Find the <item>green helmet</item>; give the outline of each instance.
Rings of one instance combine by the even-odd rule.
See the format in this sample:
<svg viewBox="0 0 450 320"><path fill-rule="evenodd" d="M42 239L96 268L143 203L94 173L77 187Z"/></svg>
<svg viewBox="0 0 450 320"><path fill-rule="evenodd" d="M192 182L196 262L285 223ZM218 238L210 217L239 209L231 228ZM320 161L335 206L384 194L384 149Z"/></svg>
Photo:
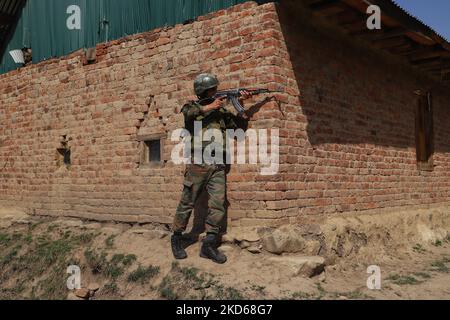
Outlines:
<svg viewBox="0 0 450 320"><path fill-rule="evenodd" d="M197 96L201 96L208 90L216 87L220 84L216 76L211 74L205 73L201 74L195 79L194 84L194 90Z"/></svg>

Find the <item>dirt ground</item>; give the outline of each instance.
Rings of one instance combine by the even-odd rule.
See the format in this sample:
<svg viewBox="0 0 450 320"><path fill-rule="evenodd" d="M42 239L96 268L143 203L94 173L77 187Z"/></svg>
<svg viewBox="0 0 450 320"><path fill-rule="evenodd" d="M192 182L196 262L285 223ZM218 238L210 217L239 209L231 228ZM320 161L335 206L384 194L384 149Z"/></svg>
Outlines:
<svg viewBox="0 0 450 320"><path fill-rule="evenodd" d="M141 226L122 224L105 224L80 220L8 215L4 211L0 218L0 299L80 299L66 287L68 277L67 268L70 264L81 267L81 286L86 289L85 298L96 299L313 299L450 299L450 238L439 240L426 244L411 243L400 250L390 251L385 249L369 257L363 253L346 258L338 259L327 265L324 272L312 278L295 276L290 267L271 260L275 255L264 251L254 254L242 249L237 244L227 243L220 248L229 256L226 265L218 265L199 257L200 243L196 242L187 248L188 259L177 262L173 259L169 245L170 237L169 231L160 226L149 225ZM366 269L372 264L381 267L381 290L369 290L366 285L369 275Z"/></svg>

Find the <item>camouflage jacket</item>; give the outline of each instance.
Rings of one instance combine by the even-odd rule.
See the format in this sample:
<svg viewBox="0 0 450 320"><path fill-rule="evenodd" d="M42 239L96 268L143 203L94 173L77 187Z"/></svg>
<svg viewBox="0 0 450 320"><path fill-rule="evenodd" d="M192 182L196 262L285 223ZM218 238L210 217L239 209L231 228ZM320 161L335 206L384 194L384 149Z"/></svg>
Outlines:
<svg viewBox="0 0 450 320"><path fill-rule="evenodd" d="M208 112L204 114L201 111L202 106L193 100L184 105L181 111L183 113L185 122L185 128L190 132L191 136L192 156L194 151L194 121L202 121L202 133L209 129L218 129L222 132L223 138L222 144L224 152L226 148L226 129L233 129L235 130L240 129L247 130L248 126L248 121L240 117L233 114L223 107L219 109ZM210 140L202 143L202 152L211 142Z"/></svg>

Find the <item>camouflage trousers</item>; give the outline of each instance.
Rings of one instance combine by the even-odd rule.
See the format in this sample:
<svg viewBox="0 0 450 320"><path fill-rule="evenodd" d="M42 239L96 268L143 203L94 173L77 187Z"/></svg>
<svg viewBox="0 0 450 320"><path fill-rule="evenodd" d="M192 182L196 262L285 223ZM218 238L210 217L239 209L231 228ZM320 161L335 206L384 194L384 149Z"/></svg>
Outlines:
<svg viewBox="0 0 450 320"><path fill-rule="evenodd" d="M186 229L197 199L198 199L202 191L206 188L209 197L208 204L209 209L206 221L206 233L220 234L220 225L225 216L225 199L226 179L225 166L219 165L188 165L185 172L184 183L184 187L181 200L179 204L175 215L173 227L173 232L184 232Z"/></svg>

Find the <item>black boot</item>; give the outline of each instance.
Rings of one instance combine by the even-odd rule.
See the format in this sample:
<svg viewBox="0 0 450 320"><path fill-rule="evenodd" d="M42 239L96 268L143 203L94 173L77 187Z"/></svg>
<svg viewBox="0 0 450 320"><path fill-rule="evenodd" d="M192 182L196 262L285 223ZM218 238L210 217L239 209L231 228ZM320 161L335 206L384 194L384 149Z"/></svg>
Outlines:
<svg viewBox="0 0 450 320"><path fill-rule="evenodd" d="M201 248L200 256L203 258L210 259L215 262L219 264L224 264L227 260L227 258L224 254L217 250L217 236L213 234L208 234L206 238L203 240L203 244Z"/></svg>
<svg viewBox="0 0 450 320"><path fill-rule="evenodd" d="M173 254L175 258L175 259L179 260L186 259L187 257L186 251L184 249L182 245L182 235L177 233L176 233L172 235L171 240L171 245Z"/></svg>

